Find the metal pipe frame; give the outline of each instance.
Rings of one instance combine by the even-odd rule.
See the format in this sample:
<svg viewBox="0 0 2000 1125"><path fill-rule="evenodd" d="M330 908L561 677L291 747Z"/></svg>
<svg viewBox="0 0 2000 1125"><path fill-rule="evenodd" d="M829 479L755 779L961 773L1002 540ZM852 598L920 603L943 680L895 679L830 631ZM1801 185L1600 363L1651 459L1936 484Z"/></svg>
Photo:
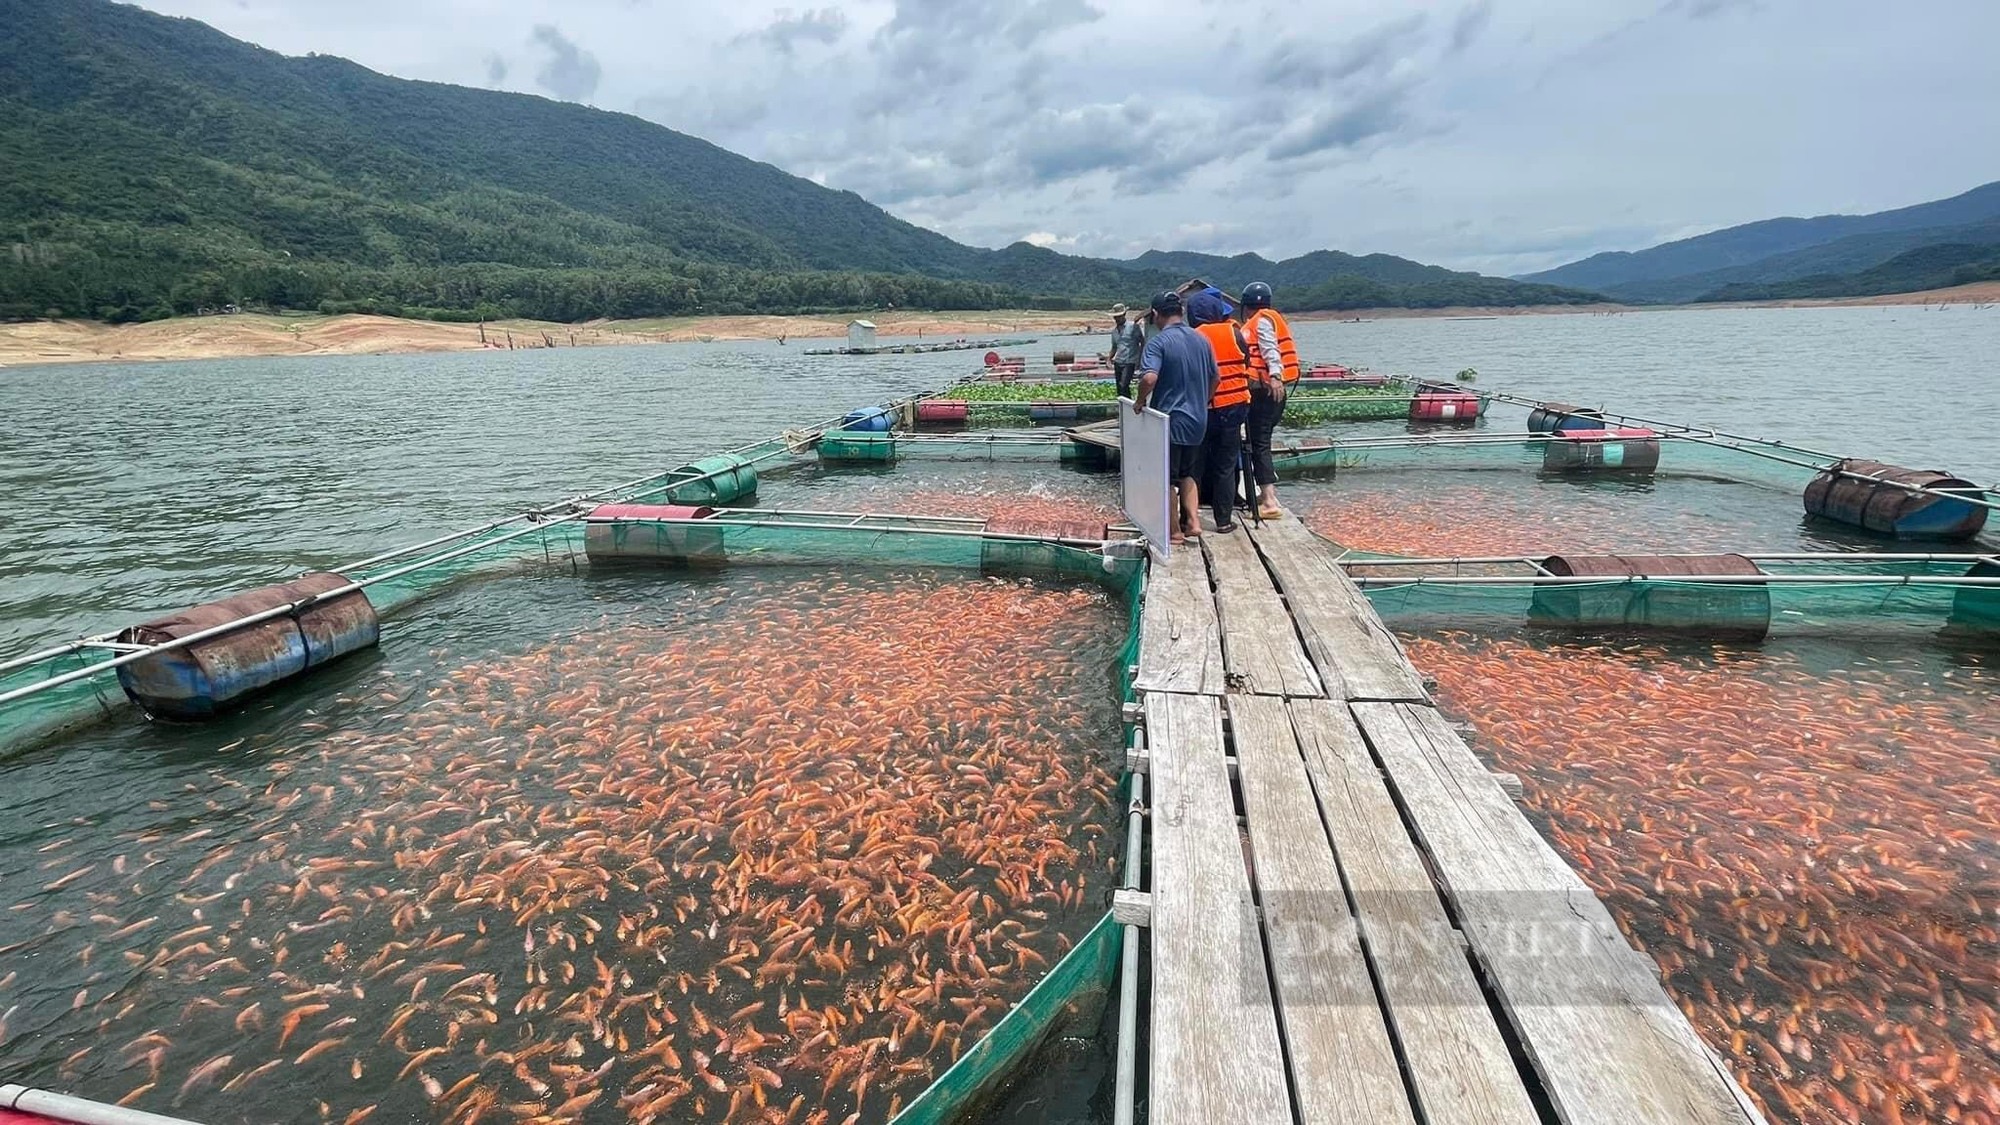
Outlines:
<svg viewBox="0 0 2000 1125"><path fill-rule="evenodd" d="M1645 582L1717 585L1827 585L1936 586L1948 588L2000 588L2000 577L1897 575L1808 575L1786 574L1737 575L1671 575L1589 576L1366 576L1349 579L1358 586L1484 586L1557 585L1575 587L1609 587Z"/></svg>
<svg viewBox="0 0 2000 1125"><path fill-rule="evenodd" d="M1140 926L1126 924L1122 935L1118 1038L1116 1058L1114 1096L1114 1125L1134 1125L1136 1098L1137 1023ZM1123 882L1126 889L1138 890L1142 883L1145 785L1145 774L1134 772L1132 776L1132 794L1128 812L1127 850ZM1132 737L1133 748L1144 749L1144 732L1134 730Z"/></svg>

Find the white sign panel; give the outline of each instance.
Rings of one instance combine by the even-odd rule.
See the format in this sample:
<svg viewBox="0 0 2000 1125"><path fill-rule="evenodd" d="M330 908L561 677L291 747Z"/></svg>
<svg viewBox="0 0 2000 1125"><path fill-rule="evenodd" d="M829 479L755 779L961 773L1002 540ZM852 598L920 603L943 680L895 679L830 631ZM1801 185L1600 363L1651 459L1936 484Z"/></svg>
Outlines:
<svg viewBox="0 0 2000 1125"><path fill-rule="evenodd" d="M1168 416L1148 406L1142 414L1134 414L1132 398L1119 398L1123 507L1126 516L1143 532L1153 559L1164 562L1169 551L1173 504L1169 478L1170 441Z"/></svg>

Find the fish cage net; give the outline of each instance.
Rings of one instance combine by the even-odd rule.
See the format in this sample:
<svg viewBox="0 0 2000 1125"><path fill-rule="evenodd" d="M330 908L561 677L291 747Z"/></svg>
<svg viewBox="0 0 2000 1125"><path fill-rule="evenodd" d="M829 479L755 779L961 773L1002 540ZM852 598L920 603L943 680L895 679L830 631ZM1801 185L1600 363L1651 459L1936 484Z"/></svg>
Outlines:
<svg viewBox="0 0 2000 1125"><path fill-rule="evenodd" d="M1456 628L1492 632L1543 629L1574 633L1652 632L1735 639L1794 636L1926 638L1982 647L2000 644L2000 587L1904 582L1905 577L1957 579L1967 574L1966 563L1858 563L1840 567L1839 581L1827 580L1827 567L1764 562L1761 569L1778 581L1710 582L1649 578L1528 583L1497 578L1476 585L1424 580L1392 568L1365 568L1362 575L1381 575L1366 586L1368 599L1385 620L1400 629Z"/></svg>
<svg viewBox="0 0 2000 1125"><path fill-rule="evenodd" d="M1144 573L1136 559L1107 560L1095 551L1052 544L1028 559L981 554L978 537L914 533L834 531L808 527L723 527L719 535L736 562L722 567L613 567L592 571L582 525L564 521L511 540L483 542L453 561L379 583L408 632L385 629L387 653L330 676L322 687L306 686L204 735L201 727L130 724L93 741L95 749L153 749L168 762L209 742L241 746L244 731L252 731L248 748L191 765L209 791L228 806L216 815L254 831L279 817L293 841L282 863L266 864L268 840L236 840L233 829L197 846L173 846L195 825L175 822L169 835L155 840L149 818L101 826L87 856L74 846L60 854L62 870L44 875L66 894L98 894L104 910L117 910L118 927L101 917L29 940L56 965L74 945L94 936L107 956L127 941L144 941L149 954L158 941L144 902L112 903L119 881L108 859L112 851L157 843L174 875L168 882L197 894L236 888L259 903L248 927L276 927L295 955L285 967L294 979L335 977L376 952L377 940L349 949L337 940L349 927L321 931L330 913L353 909L382 931L393 916L397 933L418 922L415 899L429 883L398 866L386 898L356 897L356 869L378 863L383 832L396 822L426 854L468 833L460 874L435 884L455 904L435 913L448 929L423 939L434 950L409 963L469 959L460 952L474 945L519 949L523 935L488 939L489 925L507 933L506 909L489 918L476 884L498 871L483 855L557 871L565 881L582 877L575 860L551 869L557 853L507 842L533 820L496 830L481 816L490 800L496 813L523 799L540 802L582 800L605 816L629 815L617 798L621 788L651 776L651 754L637 752L631 742L661 738L661 762L676 754L709 780L666 787L696 815L721 792L762 792L769 783L734 774L690 751L709 741L708 724L743 725L744 744L714 745L712 753L747 754L742 770L765 769L753 744L766 704L738 714L741 696L781 696L789 676L817 686L828 676L823 661L841 659L822 646L838 639L881 668L848 669L831 678L857 688L909 679L946 690L926 737L958 740L953 755L978 754L1010 763L1018 754L1004 747L1029 727L1061 732L1061 704L1038 696L1047 675L1028 661L981 659L960 660L961 668L932 670L932 660L970 636L990 637L1017 631L1065 662L1074 648L1043 614L1077 602L1060 591L1104 587L1088 599L1096 638L1086 663L1106 676L1066 674L1065 698L1093 700L1090 730L1059 735L1113 774L1122 763L1114 757L1122 725L1113 700L1130 698L1129 668L1136 655L1138 602ZM919 1033L944 1064L925 1074L895 1072L893 1100L880 1084L890 1079L889 1062L905 1063L922 1055L925 1043L907 1039L900 1055L879 1058L875 1081L849 1098L870 1119L886 1120L900 1108L899 1123L961 1121L967 1111L1004 1095L1022 1060L1053 1035L1092 1032L1115 977L1122 932L1102 911L1117 874L1100 863L1087 900L1080 879L1069 909L1085 920L1063 931L1076 943L1048 947L1054 928L1031 944L1047 961L1033 976L1021 977L1030 957L996 939L979 973L1009 961L1021 988L948 994L972 1006L949 1009L955 1019L984 1006L991 1018L969 1022L960 1051L948 1033L939 1047L927 1017ZM337 1027L350 1012L378 1028L410 981L383 991L370 984L370 1001L335 998L332 1011L310 1017L282 1055L327 1091L348 1086L327 1076L364 1064L383 1109L423 1117L422 1104L471 1106L451 1052L430 1056L438 1011L491 1008L509 1025L538 1002L532 973L524 991L517 971L479 979L476 964L440 977L403 1029L418 1072L391 1089L378 1084L407 1060L376 1043L377 1032L344 1041ZM240 1015L255 995L245 995L225 1011L197 1004L173 1038L160 1095L136 1094L140 1108L164 1109L178 1087L189 1100L187 1111L234 1120L216 1107L242 1103L232 1079L253 1099L266 1079L256 1065L272 1038L289 1033L276 1021L299 1006L267 1002L264 1014ZM748 1067L772 1050L757 1047L750 1026L767 1028L797 990L772 977L740 982L725 971L723 997L680 1008L682 1056L702 1048L688 1024L704 1017L728 1024L743 1057L718 1050L701 1064L730 1075L729 1086L782 1081L783 1090L769 1093L780 1108L796 1095L814 1099L827 1072L773 1074ZM890 748L915 737L906 715L873 712L865 697L844 697L801 707L777 723L779 736L802 724L826 742L852 726L863 739L887 737ZM644 1007L609 1018L603 1040L571 1045L551 1058L611 1066L603 1102L644 1091L632 1068L644 1061L636 1022ZM616 981L622 963L611 954L614 916L597 911L601 932L561 914L556 930L542 923L531 928L528 962L553 971L557 960L572 960L591 973L590 949L571 956L561 942L596 942ZM51 992L30 1006L60 1044L61 1021L96 1021L112 1010L93 988L81 1011L70 1010L71 983L59 999ZM1100 848L1122 850L1124 808L1116 787L1101 773L1108 796L1087 816L1103 830L1094 837ZM176 981L196 970L221 978L247 970L246 986L265 968L259 956L239 950L240 965L212 955L169 967ZM135 1084L91 1059L62 1084L111 1100ZM445 811L408 820L369 814L402 799L449 803L462 791L479 811ZM646 689L636 704L668 710L662 718L635 711L605 727L604 708L621 683ZM19 1056L21 1074L51 1079L74 1044ZM874 756L828 744L820 769L869 768ZM934 770L947 788L985 780L956 757ZM668 868L699 858L723 836L690 836ZM139 1021L160 1019L149 987L126 990L119 1002L140 1004ZM696 1088L683 1108L706 1096L709 1109L689 1119L723 1120L728 1099ZM879 1011L865 1019L881 1026L869 1034L901 1035L902 1016ZM53 746L33 759L15 759L14 770L44 770L66 747ZM746 685L732 686L731 662L749 660L764 668ZM953 711L960 706L978 707L986 694L999 701L998 721ZM727 835L730 847L751 848L763 829L744 837L740 824ZM437 767L406 775L399 762L414 754ZM446 653L426 645L444 640L461 647L468 636L478 651ZM630 964L642 994L660 968L647 963L646 973ZM763 624L740 622L716 637L710 629L744 613ZM675 1007L688 1003L671 990L671 973L657 982ZM626 833L608 832L605 844L621 855ZM646 906L612 887L619 909ZM883 978L908 994L923 980ZM559 606L560 621L544 620L534 607ZM978 793L970 790L965 825L979 810ZM1023 572L1056 575L1053 583L1012 577ZM496 769L489 742L504 748L507 761ZM208 1081L207 1061L233 1055ZM771 960L774 941L760 940L760 960ZM751 961L747 969L763 974L784 969ZM441 1103L425 1075L437 1078L447 1094ZM872 784L891 796L899 787L886 778ZM1001 876L1004 884L1027 876L1012 866ZM981 733L988 720L1019 727ZM813 618L829 609L842 619L816 624ZM731 910L722 919L750 919L751 910ZM275 795L283 800L269 811L255 807ZM543 1064L535 1063L523 1083L531 1087ZM711 685L712 699L682 679ZM958 869L940 862L936 872L951 878ZM1004 1013L991 1010L992 997L1006 998ZM524 1087L509 1094L517 1100L535 1100ZM1026 942L1035 935L1002 933L1001 938ZM270 785L256 775L267 766L275 771ZM982 766L997 783L1001 764ZM838 791L860 794L869 788L856 783ZM938 599L937 592L960 589L969 593ZM157 1001L179 1007L187 994ZM1028 785L1014 765L1010 782ZM848 1072L839 1085L851 1088L857 1077ZM648 1096L663 1097L675 1088L666 1085ZM1089 578L1089 584L1062 580L1063 575ZM16 914L15 925L42 923ZM623 1032L633 1036L630 1053L621 1041ZM899 923L884 922L897 941ZM927 632L939 635L926 642L913 641ZM924 752L915 742L903 754ZM197 934L170 943L195 943ZM803 776L787 783L795 793ZM671 910L660 923L673 926Z"/></svg>

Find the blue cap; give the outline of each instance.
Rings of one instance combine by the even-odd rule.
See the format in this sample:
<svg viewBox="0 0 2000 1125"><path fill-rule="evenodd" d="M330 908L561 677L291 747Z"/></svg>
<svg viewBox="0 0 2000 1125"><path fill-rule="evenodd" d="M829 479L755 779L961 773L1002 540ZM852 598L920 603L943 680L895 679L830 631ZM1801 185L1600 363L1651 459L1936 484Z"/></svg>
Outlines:
<svg viewBox="0 0 2000 1125"><path fill-rule="evenodd" d="M1220 322L1228 320L1232 311L1230 305L1218 294L1212 290L1206 290L1192 295L1187 305L1188 319L1193 326Z"/></svg>

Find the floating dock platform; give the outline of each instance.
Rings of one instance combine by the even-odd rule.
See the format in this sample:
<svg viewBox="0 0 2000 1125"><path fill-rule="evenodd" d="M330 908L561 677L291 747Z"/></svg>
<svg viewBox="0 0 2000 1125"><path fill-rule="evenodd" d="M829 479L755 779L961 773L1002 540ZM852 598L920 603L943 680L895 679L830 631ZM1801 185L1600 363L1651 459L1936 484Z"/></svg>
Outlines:
<svg viewBox="0 0 2000 1125"><path fill-rule="evenodd" d="M1761 1123L1762 1117L1666 993L1653 961L1630 945L1600 901L1545 841L1431 702L1423 679L1338 563L1335 549L1289 519L1203 538L1153 566L1144 597L1135 682L1143 724L1132 762L1150 775L1151 891L1126 897L1125 915L1144 917L1151 954L1149 1120L1159 1125L1372 1122L1672 1125Z"/></svg>

